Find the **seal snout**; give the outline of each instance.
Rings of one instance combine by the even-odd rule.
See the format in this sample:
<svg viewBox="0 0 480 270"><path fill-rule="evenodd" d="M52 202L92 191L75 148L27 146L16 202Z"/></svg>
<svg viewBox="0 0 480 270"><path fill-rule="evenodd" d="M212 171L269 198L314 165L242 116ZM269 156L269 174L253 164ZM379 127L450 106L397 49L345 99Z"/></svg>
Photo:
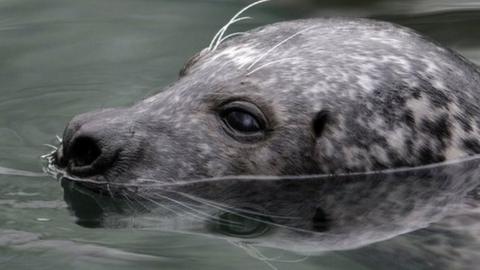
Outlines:
<svg viewBox="0 0 480 270"><path fill-rule="evenodd" d="M75 176L84 177L101 174L107 170L113 162L116 156L117 151L101 144L99 139L91 136L81 134L72 138L72 141L65 142L61 148L57 152L56 160L58 166L66 168L67 172Z"/></svg>
<svg viewBox="0 0 480 270"><path fill-rule="evenodd" d="M96 119L87 119L81 116L73 119L65 130L62 144L57 151L55 158L56 165L62 168L65 168L67 172L73 176L82 177L86 177L100 175L104 173L111 167L121 150L121 146L118 142L122 140L115 134L118 129L114 124L106 123L104 119L109 119L101 117Z"/></svg>

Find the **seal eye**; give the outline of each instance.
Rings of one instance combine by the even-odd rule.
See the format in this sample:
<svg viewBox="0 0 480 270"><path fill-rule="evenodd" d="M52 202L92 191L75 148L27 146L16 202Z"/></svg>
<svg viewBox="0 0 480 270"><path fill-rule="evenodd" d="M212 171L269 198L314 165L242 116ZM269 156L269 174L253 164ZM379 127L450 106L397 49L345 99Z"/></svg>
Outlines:
<svg viewBox="0 0 480 270"><path fill-rule="evenodd" d="M240 110L232 110L227 112L223 120L232 128L240 132L248 133L261 131L261 127L258 120L251 114L247 112Z"/></svg>
<svg viewBox="0 0 480 270"><path fill-rule="evenodd" d="M241 101L235 101L222 106L220 109L219 115L224 125L224 129L228 134L236 139L251 141L259 140L263 138L267 130L267 121L262 111L252 103Z"/></svg>

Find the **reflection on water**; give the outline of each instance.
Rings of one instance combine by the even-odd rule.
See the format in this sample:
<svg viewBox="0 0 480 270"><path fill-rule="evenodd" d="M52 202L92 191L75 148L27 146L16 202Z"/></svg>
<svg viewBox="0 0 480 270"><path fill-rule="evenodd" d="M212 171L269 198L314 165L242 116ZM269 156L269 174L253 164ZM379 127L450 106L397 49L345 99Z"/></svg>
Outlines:
<svg viewBox="0 0 480 270"><path fill-rule="evenodd" d="M42 1L21 1L5 0L0 2L0 210L0 265L6 269L31 269L32 264L41 269L61 269L68 265L70 269L154 269L208 269L397 269L473 269L479 258L478 240L470 235L480 235L478 225L478 193L470 193L467 202L442 209L446 199L455 201L468 185L460 185L451 193L452 176L448 170L422 175L394 174L390 181L402 179L402 183L421 184L420 178L432 178L437 173L444 173L445 177L434 178L445 182L413 204L387 196L355 184L355 180L376 181L381 179L370 176L342 180L349 184L339 188L330 181L316 182L318 189L333 196L320 196L309 205L295 204L287 194L281 197L261 197L275 202L263 209L252 209L249 196L226 204L244 210L234 215L226 211L212 211L218 205L200 208L212 199L189 193L187 184L182 191L191 197L184 198L169 189L163 198L121 200L113 203L88 190L73 189L64 181L65 195L57 182L32 172L42 172L38 156L49 150L42 144L54 142L54 135L62 132L64 125L73 115L97 108L126 105L157 91L175 79L180 68L188 57L208 44L212 36L225 21L249 1L233 0L134 1L130 0ZM368 1L305 1L302 8L299 1L287 1L254 9L250 13L255 19L236 26L240 30L309 14L373 17L392 21L412 27L455 49L476 63L480 63L480 38L478 34L480 7L479 1L431 1L372 0ZM336 237L351 233L347 240L362 239L365 244L419 228L449 213L447 209L456 212L456 216L418 231L351 251L331 252L306 258L290 251L323 242L321 236ZM259 190L271 189L271 181L227 181L228 185L197 184L219 192L240 185L256 186ZM241 242L259 241L256 246L218 239L236 234L256 235ZM349 202L348 198L338 198L350 192L376 195L361 203ZM309 213L308 223L280 217L296 217L291 213ZM376 206L366 222L354 216L370 208ZM477 173L474 168L464 169L457 179L465 179ZM290 207L302 210L286 214L279 205L286 201ZM293 240L286 227L308 228L307 232L297 231ZM310 194L306 185L295 182L302 194ZM337 209L352 209L342 220ZM183 230L185 234L157 230L160 226L174 231ZM214 219L210 226L204 226L206 217ZM273 227L266 228L251 220L257 220ZM161 200L170 210L160 207L155 203ZM180 219L174 217L182 210L186 214ZM418 187L410 192L418 192L426 188ZM391 221L388 226L382 227L386 219ZM347 224L355 224L355 229L349 228ZM420 217L413 215L420 209ZM353 223L339 223L347 219ZM435 197L441 201L429 201ZM64 196L68 206L63 204Z"/></svg>
<svg viewBox="0 0 480 270"><path fill-rule="evenodd" d="M154 182L133 184L95 184L81 180L62 180L65 199L80 225L96 227L133 227L139 229L162 230L208 235L229 239L235 243L242 243L245 238L248 245L283 249L298 253L313 254L334 250L352 249L394 237L404 233L427 227L432 223L441 222L445 217L464 214L472 210L465 205L467 195L479 185L480 169L480 156L432 166L388 171L330 176L272 177L229 177L170 183Z"/></svg>

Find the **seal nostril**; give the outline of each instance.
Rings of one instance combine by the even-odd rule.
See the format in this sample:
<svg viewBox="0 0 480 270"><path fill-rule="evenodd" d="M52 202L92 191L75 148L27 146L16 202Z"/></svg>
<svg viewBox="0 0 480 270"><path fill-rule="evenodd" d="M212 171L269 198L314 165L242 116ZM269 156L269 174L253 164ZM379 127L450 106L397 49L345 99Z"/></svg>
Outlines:
<svg viewBox="0 0 480 270"><path fill-rule="evenodd" d="M90 165L101 155L101 151L99 147L96 142L92 139L88 137L80 137L75 140L72 145L70 151L70 159L74 167L81 167Z"/></svg>

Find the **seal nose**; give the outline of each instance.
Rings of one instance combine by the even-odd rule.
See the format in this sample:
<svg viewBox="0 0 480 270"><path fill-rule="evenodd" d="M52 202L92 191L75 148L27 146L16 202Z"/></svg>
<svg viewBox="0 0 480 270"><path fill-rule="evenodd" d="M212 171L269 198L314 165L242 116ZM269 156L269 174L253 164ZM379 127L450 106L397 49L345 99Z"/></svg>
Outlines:
<svg viewBox="0 0 480 270"><path fill-rule="evenodd" d="M85 177L102 174L110 168L115 159L120 147L115 146L114 132L116 129L112 127L108 127L101 119L97 120L81 115L74 118L69 124L65 130L62 144L57 151L56 158L56 165L62 168L65 168L68 173L74 176Z"/></svg>
<svg viewBox="0 0 480 270"><path fill-rule="evenodd" d="M101 174L107 170L113 162L115 157L114 152L101 144L99 139L90 135L82 134L82 132L78 132L70 141L64 141L62 146L57 153L57 165L66 168L67 172L74 176L84 177Z"/></svg>

